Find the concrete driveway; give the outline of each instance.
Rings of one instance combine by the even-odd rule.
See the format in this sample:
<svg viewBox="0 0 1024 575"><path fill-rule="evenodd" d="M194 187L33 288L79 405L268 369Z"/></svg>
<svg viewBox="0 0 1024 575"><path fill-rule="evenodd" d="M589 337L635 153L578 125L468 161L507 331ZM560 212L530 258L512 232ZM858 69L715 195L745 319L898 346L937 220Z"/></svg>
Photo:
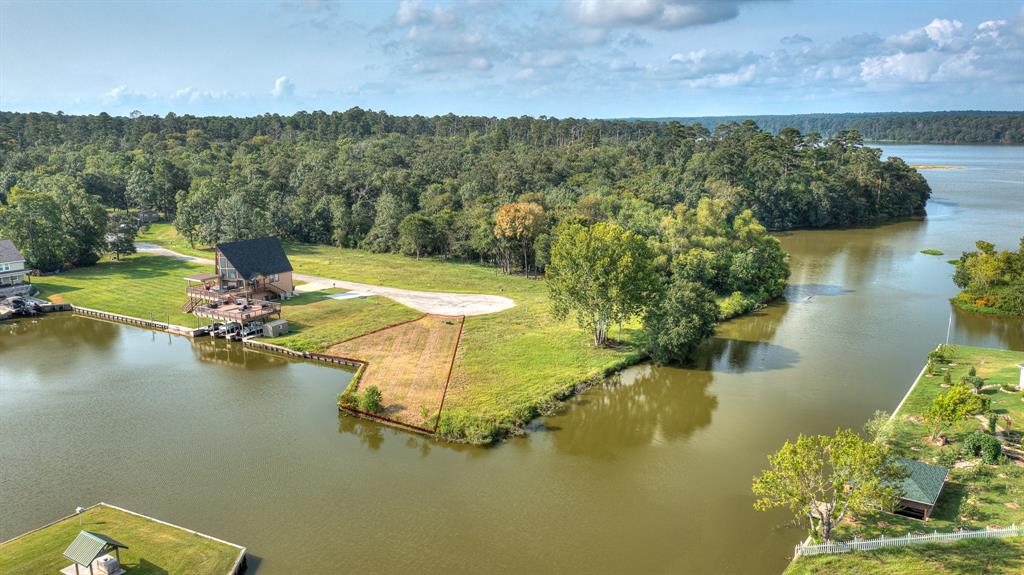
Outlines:
<svg viewBox="0 0 1024 575"><path fill-rule="evenodd" d="M365 294L382 296L425 313L445 315L481 315L498 312L514 307L515 303L512 299L497 295L435 292L408 290L353 282L340 279L306 275L295 273L293 278L307 283L296 287L296 291L309 292L332 288L336 288L359 292ZM154 244L139 242L135 246L139 252L166 256L201 265L214 266L213 260L181 254Z"/></svg>

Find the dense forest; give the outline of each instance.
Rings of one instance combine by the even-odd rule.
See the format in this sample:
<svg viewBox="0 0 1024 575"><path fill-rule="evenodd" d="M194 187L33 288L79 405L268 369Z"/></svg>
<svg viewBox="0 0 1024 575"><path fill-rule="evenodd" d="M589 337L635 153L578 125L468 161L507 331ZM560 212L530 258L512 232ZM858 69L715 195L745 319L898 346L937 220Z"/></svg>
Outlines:
<svg viewBox="0 0 1024 575"><path fill-rule="evenodd" d="M994 244L981 240L976 242L977 251L964 252L956 263L953 281L963 291L952 299L953 303L964 309L991 314L1024 317L1024 235L1019 240L1018 251L1007 250L996 251Z"/></svg>
<svg viewBox="0 0 1024 575"><path fill-rule="evenodd" d="M698 123L710 130L722 124L752 120L764 129L776 134L787 128L793 128L805 133L816 132L825 137L830 137L844 131L857 130L867 141L893 143L981 144L1024 144L1024 112L951 111L947 112L876 113L808 114L672 118L660 118L651 120L666 122L674 121L685 124Z"/></svg>
<svg viewBox="0 0 1024 575"><path fill-rule="evenodd" d="M561 224L611 222L638 236L662 243L678 206L696 209L701 199L715 199L728 225L747 208L768 230L852 225L921 215L931 191L922 176L896 157L881 161L880 150L866 146L857 132L842 132L829 139L787 128L775 136L751 122L724 124L711 131L701 126L647 122L567 120L548 118L406 117L354 109L342 112L244 118L169 116L122 117L0 113L0 230L38 243L63 233L64 245L51 247L47 265L93 262L103 242L96 207L156 210L172 221L183 236L199 245L275 233L286 240L494 262L509 271L540 271L546 264L553 235ZM47 251L27 244L29 253Z"/></svg>

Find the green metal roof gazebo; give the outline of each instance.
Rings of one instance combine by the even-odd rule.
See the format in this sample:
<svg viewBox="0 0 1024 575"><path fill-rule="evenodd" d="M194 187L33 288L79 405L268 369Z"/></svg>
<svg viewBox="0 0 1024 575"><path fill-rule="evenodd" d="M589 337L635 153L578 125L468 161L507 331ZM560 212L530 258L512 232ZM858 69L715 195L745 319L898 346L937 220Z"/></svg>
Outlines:
<svg viewBox="0 0 1024 575"><path fill-rule="evenodd" d="M78 573L79 566L88 567L90 573L93 573L92 564L95 559L113 551L120 564L119 549L129 547L104 535L83 530L78 535L64 552L64 556L75 564L75 572Z"/></svg>
<svg viewBox="0 0 1024 575"><path fill-rule="evenodd" d="M896 462L908 472L908 476L903 480L904 499L928 505L934 505L939 497L949 472L948 468L929 464L910 459L901 458Z"/></svg>

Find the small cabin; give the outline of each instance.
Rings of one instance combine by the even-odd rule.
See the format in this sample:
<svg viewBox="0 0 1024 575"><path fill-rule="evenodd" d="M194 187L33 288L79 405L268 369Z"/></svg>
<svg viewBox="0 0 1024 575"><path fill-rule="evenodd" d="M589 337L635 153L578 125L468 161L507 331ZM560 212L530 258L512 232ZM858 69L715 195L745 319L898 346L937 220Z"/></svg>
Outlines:
<svg viewBox="0 0 1024 575"><path fill-rule="evenodd" d="M902 481L903 495L895 511L896 514L922 520L928 519L940 496L949 473L949 468L929 464L910 459L901 458L895 462L907 472L906 478Z"/></svg>
<svg viewBox="0 0 1024 575"><path fill-rule="evenodd" d="M27 287L32 288L27 283L27 271L25 267L25 259L11 240L7 239L0 239L0 298L13 295L21 295L28 292Z"/></svg>
<svg viewBox="0 0 1024 575"><path fill-rule="evenodd" d="M293 269L280 241L275 237L265 237L256 239L217 244L214 271L185 277L189 284L185 290L190 300L183 308L184 312L219 321L236 321L242 323L261 320L273 315L280 316L280 304L270 301L289 298L294 294Z"/></svg>
<svg viewBox="0 0 1024 575"><path fill-rule="evenodd" d="M232 287L246 291L258 299L275 299L289 296L294 290L292 274L293 269L280 241L275 236L218 244L216 248L215 273L217 280L222 287Z"/></svg>

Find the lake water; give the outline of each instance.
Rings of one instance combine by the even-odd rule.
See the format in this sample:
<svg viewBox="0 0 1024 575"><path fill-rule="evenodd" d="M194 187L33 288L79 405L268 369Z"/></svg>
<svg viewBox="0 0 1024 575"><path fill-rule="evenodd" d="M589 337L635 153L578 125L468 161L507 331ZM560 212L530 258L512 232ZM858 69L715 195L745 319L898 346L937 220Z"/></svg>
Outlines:
<svg viewBox="0 0 1024 575"><path fill-rule="evenodd" d="M794 271L784 301L752 316L724 324L688 369L641 366L626 371L616 382L575 397L560 414L534 423L532 433L492 448L453 446L338 415L333 402L351 373L244 350L220 341L197 341L66 315L0 326L0 539L5 539L101 499L248 546L252 571L263 575L304 572L471 573L780 573L802 531L785 523L786 514L754 512L750 484L770 453L799 433L831 432L837 425L858 427L877 409L893 409L920 369L925 353L945 338L954 287L947 262L982 238L1009 249L1024 232L1024 147L887 146L885 151L917 164L952 164L967 169L925 172L934 192L925 220L854 230L792 232L782 237ZM951 340L958 343L1024 350L1024 322L954 312ZM925 248L944 250L943 258L919 254Z"/></svg>

